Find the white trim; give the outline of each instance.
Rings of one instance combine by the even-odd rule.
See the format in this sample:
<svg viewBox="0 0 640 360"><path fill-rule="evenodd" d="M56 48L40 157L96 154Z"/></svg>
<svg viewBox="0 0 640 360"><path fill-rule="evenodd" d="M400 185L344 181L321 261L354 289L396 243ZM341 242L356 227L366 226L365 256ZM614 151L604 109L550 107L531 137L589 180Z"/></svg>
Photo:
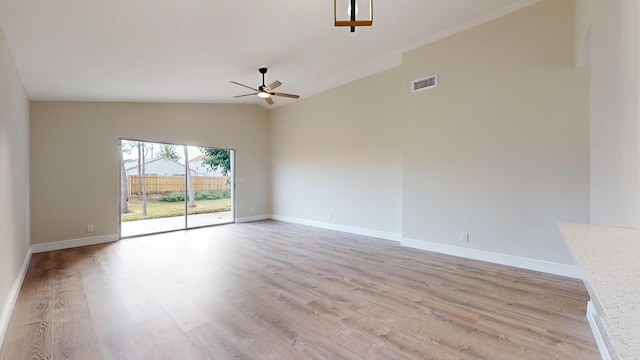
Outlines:
<svg viewBox="0 0 640 360"><path fill-rule="evenodd" d="M587 306L586 317L588 321L601 356L603 360L611 360L611 357L609 353L607 348L606 343L602 334L596 320L599 316L597 310L592 301L588 301Z"/></svg>
<svg viewBox="0 0 640 360"><path fill-rule="evenodd" d="M38 253L72 248L84 246L93 245L117 241L119 240L118 234L108 234L110 235L105 235L90 237L75 239L53 242L38 244L33 244L31 247L31 253Z"/></svg>
<svg viewBox="0 0 640 360"><path fill-rule="evenodd" d="M236 223L243 223L256 221L267 220L271 219L271 215L267 214L262 214L264 215L259 215L244 217L238 218L236 219Z"/></svg>
<svg viewBox="0 0 640 360"><path fill-rule="evenodd" d="M547 273L551 274L580 279L580 274L579 269L575 266L516 256L473 249L418 240L403 238L400 244L409 247L439 253L466 258L494 263Z"/></svg>
<svg viewBox="0 0 640 360"><path fill-rule="evenodd" d="M5 300L5 303L1 312L0 313L0 350L4 342L4 340L11 316L15 307L21 288L22 287L31 258L31 248L29 248L26 255L17 277L14 282Z"/></svg>
<svg viewBox="0 0 640 360"><path fill-rule="evenodd" d="M279 215L272 215L271 218L275 220L305 225L348 233L394 241L398 242L402 239L402 235L398 233L387 232L375 230L342 225L297 218Z"/></svg>

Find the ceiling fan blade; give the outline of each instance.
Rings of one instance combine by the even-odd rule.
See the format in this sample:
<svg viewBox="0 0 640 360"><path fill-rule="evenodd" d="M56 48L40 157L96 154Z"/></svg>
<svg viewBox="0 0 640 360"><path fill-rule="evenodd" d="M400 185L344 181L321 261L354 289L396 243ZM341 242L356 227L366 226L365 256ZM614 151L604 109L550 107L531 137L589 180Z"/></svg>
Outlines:
<svg viewBox="0 0 640 360"><path fill-rule="evenodd" d="M249 86L233 81L230 81L230 82L235 84L241 86L248 88L254 91L258 92L258 90Z"/></svg>
<svg viewBox="0 0 640 360"><path fill-rule="evenodd" d="M279 96L284 97L292 98L297 99L299 99L300 96L298 95L283 93L275 92L276 93L271 93L271 95Z"/></svg>
<svg viewBox="0 0 640 360"><path fill-rule="evenodd" d="M267 91L271 92L272 91L278 87L282 85L282 83L276 80L277 81L275 81L267 87Z"/></svg>
<svg viewBox="0 0 640 360"><path fill-rule="evenodd" d="M232 97L235 98L250 96L256 95L259 93L249 93L251 94L246 94L234 96Z"/></svg>
<svg viewBox="0 0 640 360"><path fill-rule="evenodd" d="M270 98L265 98L266 102L270 105L273 105L274 104L273 100L269 97Z"/></svg>

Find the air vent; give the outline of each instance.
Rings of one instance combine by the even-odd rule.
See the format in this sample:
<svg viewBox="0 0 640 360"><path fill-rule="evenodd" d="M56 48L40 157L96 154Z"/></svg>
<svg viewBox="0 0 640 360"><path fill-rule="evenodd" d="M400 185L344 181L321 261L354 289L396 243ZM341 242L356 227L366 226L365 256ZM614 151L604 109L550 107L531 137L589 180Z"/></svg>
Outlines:
<svg viewBox="0 0 640 360"><path fill-rule="evenodd" d="M435 87L437 87L437 75L432 75L421 79L415 80L412 83L412 92L415 92Z"/></svg>

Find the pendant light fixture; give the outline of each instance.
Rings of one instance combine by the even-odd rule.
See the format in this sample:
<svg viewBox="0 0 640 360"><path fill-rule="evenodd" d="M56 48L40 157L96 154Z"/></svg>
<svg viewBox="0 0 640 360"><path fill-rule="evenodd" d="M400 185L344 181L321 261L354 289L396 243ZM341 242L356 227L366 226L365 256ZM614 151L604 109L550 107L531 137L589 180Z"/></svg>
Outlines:
<svg viewBox="0 0 640 360"><path fill-rule="evenodd" d="M355 32L355 27L362 26L372 26L373 20L373 0L334 0L334 25L338 27L339 26L350 27L351 32Z"/></svg>

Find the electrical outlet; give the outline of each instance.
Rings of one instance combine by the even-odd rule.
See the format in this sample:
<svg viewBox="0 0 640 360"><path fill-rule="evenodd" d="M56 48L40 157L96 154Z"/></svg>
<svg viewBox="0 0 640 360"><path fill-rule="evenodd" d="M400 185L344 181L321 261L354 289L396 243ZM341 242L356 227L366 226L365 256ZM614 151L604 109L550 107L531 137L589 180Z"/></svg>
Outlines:
<svg viewBox="0 0 640 360"><path fill-rule="evenodd" d="M253 213L255 213L255 209L254 208L250 208L250 212Z"/></svg>
<svg viewBox="0 0 640 360"><path fill-rule="evenodd" d="M94 230L94 224L87 224L86 228L86 232L89 233L93 232Z"/></svg>
<svg viewBox="0 0 640 360"><path fill-rule="evenodd" d="M328 215L328 220L332 220L332 215L330 212Z"/></svg>
<svg viewBox="0 0 640 360"><path fill-rule="evenodd" d="M465 242L469 242L469 234L470 233L462 232L460 234L460 241Z"/></svg>

